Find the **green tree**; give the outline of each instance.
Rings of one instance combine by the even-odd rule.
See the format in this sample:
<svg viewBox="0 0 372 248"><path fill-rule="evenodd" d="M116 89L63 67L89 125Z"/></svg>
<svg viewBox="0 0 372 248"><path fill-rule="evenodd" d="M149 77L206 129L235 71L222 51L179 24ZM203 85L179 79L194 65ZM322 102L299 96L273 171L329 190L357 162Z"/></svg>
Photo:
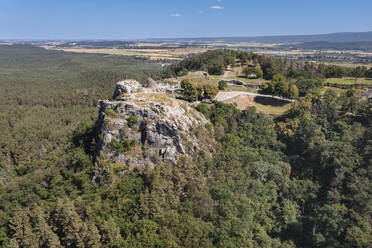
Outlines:
<svg viewBox="0 0 372 248"><path fill-rule="evenodd" d="M354 113L357 111L357 106L358 108L360 98L358 94L355 89L351 89L347 91L341 96L342 107L341 110L345 113L349 112Z"/></svg>
<svg viewBox="0 0 372 248"><path fill-rule="evenodd" d="M280 82L286 82L286 78L282 75L280 74L276 74L272 77L272 81L275 85L276 84Z"/></svg>
<svg viewBox="0 0 372 248"><path fill-rule="evenodd" d="M367 71L368 70L364 67L362 67L358 66L358 67L352 69L351 75L355 78L355 80L356 82L358 78L364 77Z"/></svg>
<svg viewBox="0 0 372 248"><path fill-rule="evenodd" d="M223 74L225 69L224 65L221 61L217 60L218 61L215 61L211 64L208 66L208 73L212 75L219 75Z"/></svg>
<svg viewBox="0 0 372 248"><path fill-rule="evenodd" d="M212 99L217 95L218 91L218 87L216 85L212 84L206 84L208 85L204 85L203 88L204 94L203 94L205 98L210 99Z"/></svg>
<svg viewBox="0 0 372 248"><path fill-rule="evenodd" d="M263 72L261 68L253 67L247 67L243 69L243 74L248 78L250 74L254 74L256 78L261 78L263 76Z"/></svg>
<svg viewBox="0 0 372 248"><path fill-rule="evenodd" d="M197 100L198 96L198 92L196 88L187 80L183 80L181 83L181 88L183 89L183 93L182 93L185 100L189 101L193 101Z"/></svg>
<svg viewBox="0 0 372 248"><path fill-rule="evenodd" d="M289 83L288 82L280 81L279 82L275 84L275 88L274 95L285 97L288 96L289 87Z"/></svg>
<svg viewBox="0 0 372 248"><path fill-rule="evenodd" d="M299 95L299 91L296 85L292 84L291 84L289 88L288 95L288 97L293 99L297 99Z"/></svg>
<svg viewBox="0 0 372 248"><path fill-rule="evenodd" d="M323 84L323 80L319 78L310 78L300 77L296 80L295 84L297 87L299 91L299 94L303 96L309 93L314 89L322 86Z"/></svg>

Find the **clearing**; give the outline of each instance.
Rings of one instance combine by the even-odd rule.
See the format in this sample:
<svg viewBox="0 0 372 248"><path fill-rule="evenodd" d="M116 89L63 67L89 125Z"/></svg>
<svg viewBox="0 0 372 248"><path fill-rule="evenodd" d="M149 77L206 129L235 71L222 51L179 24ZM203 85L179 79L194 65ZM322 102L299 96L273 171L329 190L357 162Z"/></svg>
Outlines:
<svg viewBox="0 0 372 248"><path fill-rule="evenodd" d="M282 101L277 99L260 97L261 96L242 95L240 95L235 97L228 100L224 101L224 103L229 103L236 104L236 107L241 110L244 110L252 106L256 107L257 112L272 115L281 115L285 113L286 111L290 109L291 105L290 103Z"/></svg>
<svg viewBox="0 0 372 248"><path fill-rule="evenodd" d="M372 84L372 78L358 78L356 81L355 78L347 77L343 77L345 78L330 78L326 79L326 83L336 84L343 85L351 85L358 84L362 85L371 86Z"/></svg>

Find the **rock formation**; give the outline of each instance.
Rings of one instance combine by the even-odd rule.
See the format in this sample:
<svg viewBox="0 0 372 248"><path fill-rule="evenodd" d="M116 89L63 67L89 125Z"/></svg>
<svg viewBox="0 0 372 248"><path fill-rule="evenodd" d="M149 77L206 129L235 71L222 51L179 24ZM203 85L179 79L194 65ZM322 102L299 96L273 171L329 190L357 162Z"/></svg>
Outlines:
<svg viewBox="0 0 372 248"><path fill-rule="evenodd" d="M180 155L193 156L201 149L198 138L193 130L203 130L208 122L204 116L191 107L185 102L177 100L159 92L156 87L148 88L143 88L136 80L127 80L117 83L113 101L99 101L99 124L98 157L99 161L108 160L118 163L124 163L133 166L143 166L148 165L152 167L161 162L176 164Z"/></svg>

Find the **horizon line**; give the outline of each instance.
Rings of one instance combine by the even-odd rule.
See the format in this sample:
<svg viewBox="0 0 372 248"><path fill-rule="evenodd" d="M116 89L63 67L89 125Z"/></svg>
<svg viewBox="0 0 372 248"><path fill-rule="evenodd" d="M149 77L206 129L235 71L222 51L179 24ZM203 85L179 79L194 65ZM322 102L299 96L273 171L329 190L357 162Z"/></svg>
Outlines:
<svg viewBox="0 0 372 248"><path fill-rule="evenodd" d="M248 38L279 37L302 36L308 36L327 35L342 34L365 33L372 33L372 29L371 31L346 31L340 32L322 33L300 34L287 34L265 35L255 35L251 36L247 35L247 36L242 35L230 36L202 36L196 37L198 36L182 37L158 37L136 38L106 38L108 39L102 38L1 38L0 36L0 41L132 41L155 40L179 40L188 39L186 40L195 39L213 39L236 38Z"/></svg>

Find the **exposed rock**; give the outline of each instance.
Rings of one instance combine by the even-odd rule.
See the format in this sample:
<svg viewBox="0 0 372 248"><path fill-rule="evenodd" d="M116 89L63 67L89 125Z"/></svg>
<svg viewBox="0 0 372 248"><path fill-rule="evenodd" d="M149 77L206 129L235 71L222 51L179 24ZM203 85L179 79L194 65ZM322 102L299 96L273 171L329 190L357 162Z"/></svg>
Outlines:
<svg viewBox="0 0 372 248"><path fill-rule="evenodd" d="M147 81L147 88L156 88L157 84L156 86L156 81L154 80L150 77L151 78L149 78L145 81Z"/></svg>
<svg viewBox="0 0 372 248"><path fill-rule="evenodd" d="M208 123L204 116L190 107L188 103L174 99L162 93L159 93L156 88L151 92L140 87L138 82L133 80L126 80L117 84L114 95L116 99L123 99L123 95L126 95L125 100L103 101L99 101L99 120L100 126L99 130L98 155L98 160L111 160L118 163L125 163L135 167L148 165L154 167L156 163L161 161L176 164L178 159L182 155L189 156L193 156L198 153L200 149L199 140L193 130L199 130L205 129L206 134L205 124ZM115 149L114 144L120 144L127 145L132 142L134 145L127 151L119 151Z"/></svg>
<svg viewBox="0 0 372 248"><path fill-rule="evenodd" d="M115 89L113 98L116 99L124 94L130 94L138 92L142 87L141 85L138 81L134 80L123 80L125 81L121 81L116 84L116 88Z"/></svg>
<svg viewBox="0 0 372 248"><path fill-rule="evenodd" d="M209 74L207 72L203 71L199 71L195 72L195 75L202 77L209 77Z"/></svg>

